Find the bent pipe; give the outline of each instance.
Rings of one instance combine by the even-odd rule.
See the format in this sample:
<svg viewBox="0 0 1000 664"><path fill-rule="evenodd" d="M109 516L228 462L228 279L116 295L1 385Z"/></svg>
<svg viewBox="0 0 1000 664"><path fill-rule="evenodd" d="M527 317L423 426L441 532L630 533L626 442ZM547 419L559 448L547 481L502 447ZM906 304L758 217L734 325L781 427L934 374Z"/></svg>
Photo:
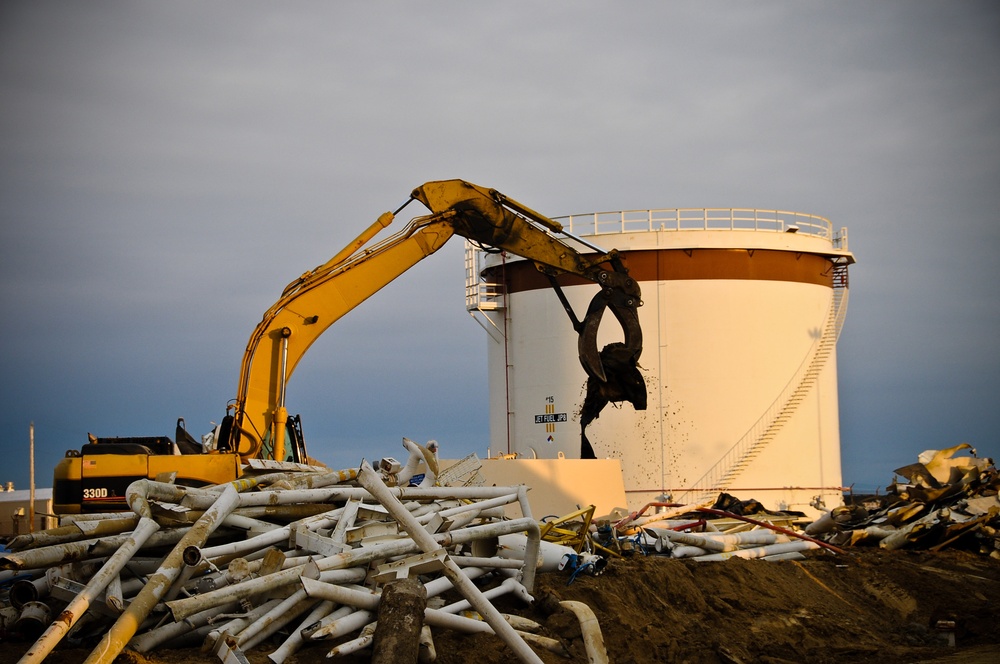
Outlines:
<svg viewBox="0 0 1000 664"><path fill-rule="evenodd" d="M531 649L488 600L484 599L479 588L464 575L458 566L447 555L444 559L444 573L452 582L460 593L467 598L501 639L521 661L541 664L542 660ZM435 540L406 509L400 501L391 494L378 476L367 462L363 462L358 477L360 483L377 499L408 533L424 552L432 553L440 547ZM526 569L533 561L525 559ZM537 558L537 548L533 553Z"/></svg>
<svg viewBox="0 0 1000 664"><path fill-rule="evenodd" d="M304 641L302 630L332 613L335 605L332 601L323 600L300 622L298 628L291 630L289 635L276 650L268 655L268 659L274 664L282 664L289 657L300 649Z"/></svg>
<svg viewBox="0 0 1000 664"><path fill-rule="evenodd" d="M91 602L106 588L125 566L137 550L159 529L159 525L150 518L144 516L140 519L136 528L118 550L112 555L104 566L91 579L80 593L74 598L21 659L21 664L40 664L84 614L90 606Z"/></svg>
<svg viewBox="0 0 1000 664"><path fill-rule="evenodd" d="M379 595L330 584L304 577L300 581L309 596L358 608L357 613L365 613L370 620L375 615L380 599ZM425 608L424 613L425 624L470 633L497 633L486 621L451 613L444 609ZM501 613L501 620L522 639L530 638L528 634L514 629ZM344 629L331 636L341 636L360 627L360 625L352 625L352 629ZM544 647L551 648L553 644L545 643ZM529 650L532 656L537 658L533 651Z"/></svg>
<svg viewBox="0 0 1000 664"><path fill-rule="evenodd" d="M528 532L528 537L521 583L531 592L533 586L539 550L540 530L537 521L530 517L470 527L433 535L438 547L447 547L516 532ZM298 566L265 576L247 580L235 586L227 586L192 597L175 600L166 604L176 621L210 606L249 596L297 582L304 566ZM350 550L320 559L316 563L320 571L337 570L369 563L374 560L412 553L420 548L412 539L385 542Z"/></svg>
<svg viewBox="0 0 1000 664"><path fill-rule="evenodd" d="M568 600L559 602L560 606L572 612L579 620L589 664L609 664L609 660L604 643L603 636L596 616L590 607L582 602Z"/></svg>
<svg viewBox="0 0 1000 664"><path fill-rule="evenodd" d="M160 567L102 639L84 664L110 664L124 648L127 643L135 634L142 622L150 613L180 574L184 550L193 545L200 546L238 504L239 492L231 485L227 485L210 509L204 513L167 556Z"/></svg>

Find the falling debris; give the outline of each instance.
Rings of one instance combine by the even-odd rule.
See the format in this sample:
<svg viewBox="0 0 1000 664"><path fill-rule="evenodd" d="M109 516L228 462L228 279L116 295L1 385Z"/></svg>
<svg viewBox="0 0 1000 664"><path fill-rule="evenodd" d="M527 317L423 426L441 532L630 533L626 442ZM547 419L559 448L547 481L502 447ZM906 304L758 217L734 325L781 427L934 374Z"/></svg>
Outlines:
<svg viewBox="0 0 1000 664"><path fill-rule="evenodd" d="M638 367L636 351L621 343L612 343L604 347L599 354L605 373L605 380L593 375L588 376L585 399L580 413L581 429L581 459L596 459L593 447L586 434L587 427L600 416L601 411L610 403L629 401L637 411L646 410L648 397L644 379Z"/></svg>

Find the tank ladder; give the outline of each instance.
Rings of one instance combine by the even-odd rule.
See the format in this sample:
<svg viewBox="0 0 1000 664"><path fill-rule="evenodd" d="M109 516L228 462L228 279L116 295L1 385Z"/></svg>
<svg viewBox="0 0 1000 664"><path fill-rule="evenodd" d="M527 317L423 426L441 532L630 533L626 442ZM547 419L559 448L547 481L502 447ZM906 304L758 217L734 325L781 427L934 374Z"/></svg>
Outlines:
<svg viewBox="0 0 1000 664"><path fill-rule="evenodd" d="M504 340L504 331L487 312L494 311L503 311L505 304L503 283L488 281L481 276L482 272L481 262L483 251L467 240L465 246L465 293L466 309L477 323L484 328L493 340L499 343Z"/></svg>
<svg viewBox="0 0 1000 664"><path fill-rule="evenodd" d="M674 498L675 502L690 504L713 500L719 493L727 491L731 484L776 437L785 424L789 421L815 385L839 338L845 320L849 290L848 275L848 262L844 259L833 259L831 268L833 291L829 310L822 333L809 350L800 366L775 400L737 442L697 481L688 489Z"/></svg>

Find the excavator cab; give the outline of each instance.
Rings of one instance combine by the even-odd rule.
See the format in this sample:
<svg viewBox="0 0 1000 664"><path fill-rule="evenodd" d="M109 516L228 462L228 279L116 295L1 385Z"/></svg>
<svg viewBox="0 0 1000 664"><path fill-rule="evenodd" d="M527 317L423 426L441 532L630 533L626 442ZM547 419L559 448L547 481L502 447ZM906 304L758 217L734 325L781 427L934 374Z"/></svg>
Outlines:
<svg viewBox="0 0 1000 664"><path fill-rule="evenodd" d="M265 437L262 449L262 458L297 463L308 463L301 423L301 415L290 415L286 423L285 432L284 459L275 459L270 438Z"/></svg>

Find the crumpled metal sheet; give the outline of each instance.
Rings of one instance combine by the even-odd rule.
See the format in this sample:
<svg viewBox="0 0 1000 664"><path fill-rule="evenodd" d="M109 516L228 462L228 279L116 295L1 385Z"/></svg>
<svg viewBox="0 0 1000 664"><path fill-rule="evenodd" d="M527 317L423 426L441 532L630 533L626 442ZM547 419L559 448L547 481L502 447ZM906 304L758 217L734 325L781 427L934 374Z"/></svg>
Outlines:
<svg viewBox="0 0 1000 664"><path fill-rule="evenodd" d="M1000 496L1000 475L992 459L977 457L973 448L965 442L950 448L923 451L916 462L896 469L894 478L883 496L868 497L862 502L835 508L811 525L812 534L838 546L879 546L886 549L909 549L938 550L955 547L1000 559ZM966 450L972 455L955 455Z"/></svg>

